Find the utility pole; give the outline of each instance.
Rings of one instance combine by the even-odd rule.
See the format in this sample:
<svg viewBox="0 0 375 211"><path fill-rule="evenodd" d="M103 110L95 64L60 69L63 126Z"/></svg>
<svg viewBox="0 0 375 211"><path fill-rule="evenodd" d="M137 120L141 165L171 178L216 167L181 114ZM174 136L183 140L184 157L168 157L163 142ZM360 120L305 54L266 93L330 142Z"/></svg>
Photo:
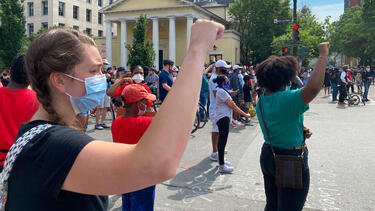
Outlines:
<svg viewBox="0 0 375 211"><path fill-rule="evenodd" d="M295 26L297 23L297 0L293 0L293 22ZM296 58L297 54L297 41L295 36L293 36L293 56L295 56Z"/></svg>

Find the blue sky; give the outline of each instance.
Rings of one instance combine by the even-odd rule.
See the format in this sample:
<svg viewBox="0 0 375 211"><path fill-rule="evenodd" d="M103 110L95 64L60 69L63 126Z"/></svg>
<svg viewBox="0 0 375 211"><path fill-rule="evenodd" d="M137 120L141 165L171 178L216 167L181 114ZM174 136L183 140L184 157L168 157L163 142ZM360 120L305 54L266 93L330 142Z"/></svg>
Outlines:
<svg viewBox="0 0 375 211"><path fill-rule="evenodd" d="M344 0L297 0L297 3L299 8L305 5L312 9L313 14L315 14L319 21L323 22L326 16L331 16L331 21L335 21L339 19L339 17L344 11Z"/></svg>

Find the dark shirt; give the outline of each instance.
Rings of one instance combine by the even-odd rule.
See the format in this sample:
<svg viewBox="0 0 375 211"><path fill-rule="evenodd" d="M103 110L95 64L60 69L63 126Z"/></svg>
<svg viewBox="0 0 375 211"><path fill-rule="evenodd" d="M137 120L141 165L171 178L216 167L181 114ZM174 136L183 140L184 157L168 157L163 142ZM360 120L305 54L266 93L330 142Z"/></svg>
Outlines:
<svg viewBox="0 0 375 211"><path fill-rule="evenodd" d="M6 210L16 210L14 211L29 210L48 211L87 210L102 211L107 210L108 202L108 197L82 194L62 190L61 188L73 164L81 150L94 139L79 131L67 127L58 125L54 125L33 138L23 149L16 160L9 177L8 196L6 206ZM16 138L21 136L30 129L38 125L52 123L44 121L35 121L22 125Z"/></svg>
<svg viewBox="0 0 375 211"><path fill-rule="evenodd" d="M239 90L236 96L236 97L243 98L243 92L242 87L240 81L240 80L237 73L233 72L230 76L230 90L231 88L234 92L235 91Z"/></svg>
<svg viewBox="0 0 375 211"><path fill-rule="evenodd" d="M336 71L332 73L331 76L331 82L337 84L338 84L340 80L341 72L340 71Z"/></svg>
<svg viewBox="0 0 375 211"><path fill-rule="evenodd" d="M251 90L251 85L245 83L243 87L244 99L245 102L250 102L252 101Z"/></svg>
<svg viewBox="0 0 375 211"><path fill-rule="evenodd" d="M329 84L330 82L330 74L327 72L325 72L325 76L324 81L325 84Z"/></svg>
<svg viewBox="0 0 375 211"><path fill-rule="evenodd" d="M372 81L370 80L372 79L368 79L368 77L371 77L371 72L367 72L366 70L362 72L362 81L367 83L368 82Z"/></svg>
<svg viewBox="0 0 375 211"><path fill-rule="evenodd" d="M173 83L173 79L171 75L167 72L164 70L160 73L159 78L159 98L162 102L164 100L168 93L168 91L163 88L162 84L165 83L169 86L172 87Z"/></svg>

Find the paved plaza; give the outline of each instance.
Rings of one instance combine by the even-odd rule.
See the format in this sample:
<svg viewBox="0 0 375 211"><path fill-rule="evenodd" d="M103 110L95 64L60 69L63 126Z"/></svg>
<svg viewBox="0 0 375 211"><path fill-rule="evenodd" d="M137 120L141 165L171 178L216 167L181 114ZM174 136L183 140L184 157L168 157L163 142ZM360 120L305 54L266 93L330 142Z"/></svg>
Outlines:
<svg viewBox="0 0 375 211"><path fill-rule="evenodd" d="M309 150L309 163L311 174L311 184L307 202L304 210L375 210L375 185L373 181L373 174L375 170L375 161L373 149L375 149L374 137L375 101L369 102L366 106L360 105L341 109L331 102L331 98L325 97L321 94L310 106L310 110L305 115L305 125L311 128L313 135L307 142ZM217 210L223 211L240 210L264 210L265 200L262 176L259 163L260 150L263 143L263 137L256 118L252 120L253 126L231 128L227 146L228 153L226 157L235 168L234 174L220 175L216 163L211 161L208 156L211 152L210 123L192 135L185 152L176 176L170 180L156 186L156 201L155 210L200 210L204 211ZM100 131L94 131L91 118L88 134L102 140L111 141L110 130ZM110 211L121 210L121 196L110 196ZM373 85L370 89L370 98L375 99L375 91Z"/></svg>

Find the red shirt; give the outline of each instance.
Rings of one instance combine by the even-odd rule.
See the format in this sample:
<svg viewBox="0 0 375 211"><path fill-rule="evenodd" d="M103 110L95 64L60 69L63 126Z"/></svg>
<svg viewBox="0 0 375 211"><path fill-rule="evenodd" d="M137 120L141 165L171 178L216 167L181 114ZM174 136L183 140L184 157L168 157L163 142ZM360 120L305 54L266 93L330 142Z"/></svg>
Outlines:
<svg viewBox="0 0 375 211"><path fill-rule="evenodd" d="M125 117L121 116L116 118L114 122L112 124L111 129L113 140L113 141L117 143L132 144L137 144L140 139L149 126L153 119L153 117L137 116L139 117Z"/></svg>
<svg viewBox="0 0 375 211"><path fill-rule="evenodd" d="M347 80L348 84L351 84L352 80L351 72L347 72L347 76L348 82Z"/></svg>
<svg viewBox="0 0 375 211"><path fill-rule="evenodd" d="M12 90L5 87L1 87L0 90L0 165L4 165L4 162L6 157L6 153L14 142L21 124L28 122L37 110L39 107L39 103L37 99L34 91L30 89Z"/></svg>
<svg viewBox="0 0 375 211"><path fill-rule="evenodd" d="M122 85L116 89L115 95L113 96L114 98L117 97L121 96L123 89L128 85L130 84L125 84L123 85ZM139 85L141 85L146 89L148 93L151 93L151 91L149 87L145 84L140 83ZM152 106L152 102L151 101L147 101L147 106L150 107Z"/></svg>

